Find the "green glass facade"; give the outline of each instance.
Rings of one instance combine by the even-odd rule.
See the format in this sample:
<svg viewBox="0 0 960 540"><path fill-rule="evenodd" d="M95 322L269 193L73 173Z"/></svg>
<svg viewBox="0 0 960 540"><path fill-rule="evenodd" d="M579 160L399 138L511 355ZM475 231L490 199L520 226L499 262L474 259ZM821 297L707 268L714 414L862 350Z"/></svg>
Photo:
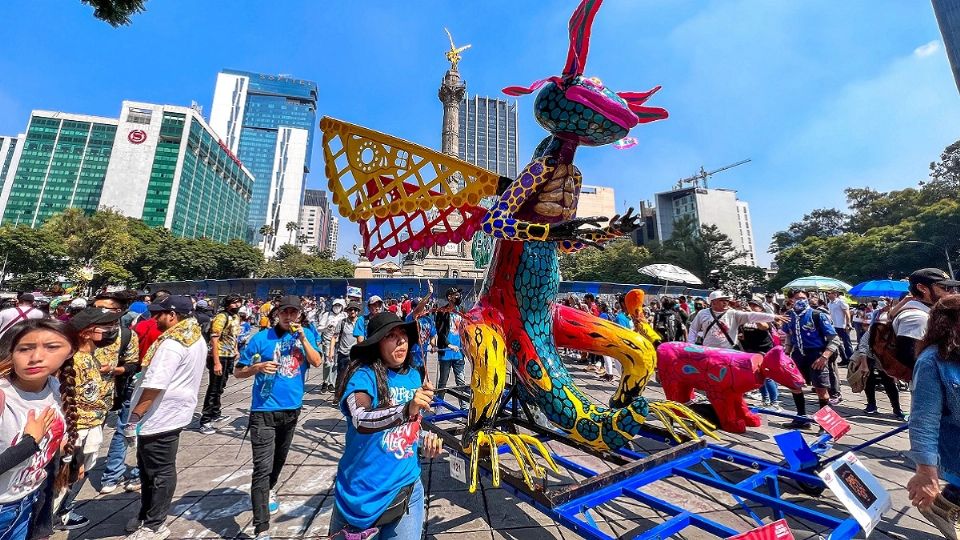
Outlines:
<svg viewBox="0 0 960 540"><path fill-rule="evenodd" d="M191 121L183 165L178 186L171 229L174 235L188 237L204 237L223 242L236 238L243 239L246 234L247 211L253 188L253 179L219 142L217 138L197 121Z"/></svg>
<svg viewBox="0 0 960 540"><path fill-rule="evenodd" d="M38 226L57 213L73 207L89 211L97 210L117 128L115 124L35 114L31 117L11 191L2 218L2 224L26 224Z"/></svg>
<svg viewBox="0 0 960 540"><path fill-rule="evenodd" d="M9 140L9 144L6 153L3 157L2 161L2 165L0 165L0 184L6 178L14 153L15 155L16 148L20 141L15 137L11 137Z"/></svg>
<svg viewBox="0 0 960 540"><path fill-rule="evenodd" d="M184 126L186 120L184 114L163 112L160 137L155 154L141 219L149 226L164 226L169 205L171 192L174 184L176 167L183 137Z"/></svg>

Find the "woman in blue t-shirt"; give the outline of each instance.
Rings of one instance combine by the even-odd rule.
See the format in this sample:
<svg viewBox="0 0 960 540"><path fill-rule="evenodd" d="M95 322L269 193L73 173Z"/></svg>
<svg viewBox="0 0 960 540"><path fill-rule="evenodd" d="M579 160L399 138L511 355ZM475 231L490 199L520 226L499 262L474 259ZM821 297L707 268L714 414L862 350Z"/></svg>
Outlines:
<svg viewBox="0 0 960 540"><path fill-rule="evenodd" d="M430 381L422 382L419 372L412 367L411 345L419 340L415 322L405 323L393 313L383 312L368 320L367 339L353 346L350 353L351 359L336 394L341 409L347 419L346 449L339 463L334 491L335 503L329 531L332 539L343 533L365 532L379 529L381 540L420 538L424 521L424 498L418 449L429 459L439 455L442 443L434 434L426 435L420 445L420 414L430 406L434 392Z"/></svg>

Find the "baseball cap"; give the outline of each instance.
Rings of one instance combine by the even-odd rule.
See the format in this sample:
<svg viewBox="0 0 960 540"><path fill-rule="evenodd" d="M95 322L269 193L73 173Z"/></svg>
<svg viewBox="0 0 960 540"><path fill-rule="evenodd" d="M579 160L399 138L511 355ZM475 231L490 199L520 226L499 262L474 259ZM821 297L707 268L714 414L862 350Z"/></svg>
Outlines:
<svg viewBox="0 0 960 540"><path fill-rule="evenodd" d="M383 301L381 297L377 295L372 295L368 300L366 304L371 305L378 302L383 303Z"/></svg>
<svg viewBox="0 0 960 540"><path fill-rule="evenodd" d="M121 318L122 313L117 312L95 307L88 307L79 312L70 319L69 323L75 330L79 331L91 326L95 325L112 323L117 321Z"/></svg>
<svg viewBox="0 0 960 540"><path fill-rule="evenodd" d="M960 281L951 279L949 275L943 270L936 268L925 268L914 271L909 277L909 284L923 284L928 285L937 284L948 287L955 287L960 286Z"/></svg>
<svg viewBox="0 0 960 540"><path fill-rule="evenodd" d="M19 295L18 296L18 302L25 303L32 303L36 300L35 299L34 295L31 293L23 293Z"/></svg>
<svg viewBox="0 0 960 540"><path fill-rule="evenodd" d="M150 313L175 312L182 315L189 315L193 313L193 303L189 296L175 295L177 296L170 296L159 301L151 303L148 309Z"/></svg>
<svg viewBox="0 0 960 540"><path fill-rule="evenodd" d="M730 294L722 290L715 290L709 294L708 301L711 302L715 300L724 299L730 300L732 298Z"/></svg>
<svg viewBox="0 0 960 540"><path fill-rule="evenodd" d="M196 303L196 308L199 309L204 309L208 307L209 307L209 303L205 300L198 300Z"/></svg>
<svg viewBox="0 0 960 540"><path fill-rule="evenodd" d="M87 303L86 299L82 298L76 298L71 301L68 308L78 309L82 309L87 307Z"/></svg>
<svg viewBox="0 0 960 540"><path fill-rule="evenodd" d="M274 307L277 311L281 311L288 308L294 308L300 310L301 308L301 297L294 295L285 295L277 300Z"/></svg>

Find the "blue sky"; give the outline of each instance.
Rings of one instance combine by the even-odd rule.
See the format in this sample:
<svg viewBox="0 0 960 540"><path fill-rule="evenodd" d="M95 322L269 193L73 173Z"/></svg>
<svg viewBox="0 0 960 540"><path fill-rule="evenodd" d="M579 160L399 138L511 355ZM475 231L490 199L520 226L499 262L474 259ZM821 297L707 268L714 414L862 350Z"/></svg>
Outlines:
<svg viewBox="0 0 960 540"><path fill-rule="evenodd" d="M633 130L641 144L628 151L584 148L576 156L586 183L614 186L620 209L651 196L705 166L708 170L749 157L753 162L716 176L710 186L737 189L751 207L760 262L766 265L769 236L816 207L844 205L843 188L854 185L893 190L917 183L945 146L960 137L960 102L929 1L607 0L597 17L587 71L616 90L643 90L664 85L652 104L668 108L671 118ZM287 74L318 81L320 113L378 129L428 146L439 147L441 110L436 91L445 69L446 25L459 43L472 43L460 66L470 93L497 95L503 86L528 83L561 71L566 52L566 24L575 1L376 2L151 0L129 27L115 29L92 18L91 9L76 0L33 0L0 4L5 50L0 57L0 135L23 132L31 109L49 109L116 117L123 99L175 104L202 103L208 111L217 72L223 68ZM531 117L532 97L521 98L521 157L525 161L544 134ZM341 254L360 240L355 224L341 222ZM316 149L308 187L323 188L322 153Z"/></svg>

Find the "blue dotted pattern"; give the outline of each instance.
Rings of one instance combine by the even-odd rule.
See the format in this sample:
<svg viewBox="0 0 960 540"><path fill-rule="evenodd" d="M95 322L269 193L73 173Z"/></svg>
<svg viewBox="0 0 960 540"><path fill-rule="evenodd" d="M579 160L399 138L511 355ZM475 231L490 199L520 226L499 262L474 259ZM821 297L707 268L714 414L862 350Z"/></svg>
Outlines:
<svg viewBox="0 0 960 540"><path fill-rule="evenodd" d="M538 93L534 106L535 116L539 124L552 134L573 134L580 138L582 143L598 146L610 144L626 136L629 131L608 119L602 113L582 104L570 100L565 97L565 91L556 84L551 82ZM627 102L606 88L598 92L605 97L621 103L627 109ZM582 82L583 78L579 76L568 85L590 88Z"/></svg>

